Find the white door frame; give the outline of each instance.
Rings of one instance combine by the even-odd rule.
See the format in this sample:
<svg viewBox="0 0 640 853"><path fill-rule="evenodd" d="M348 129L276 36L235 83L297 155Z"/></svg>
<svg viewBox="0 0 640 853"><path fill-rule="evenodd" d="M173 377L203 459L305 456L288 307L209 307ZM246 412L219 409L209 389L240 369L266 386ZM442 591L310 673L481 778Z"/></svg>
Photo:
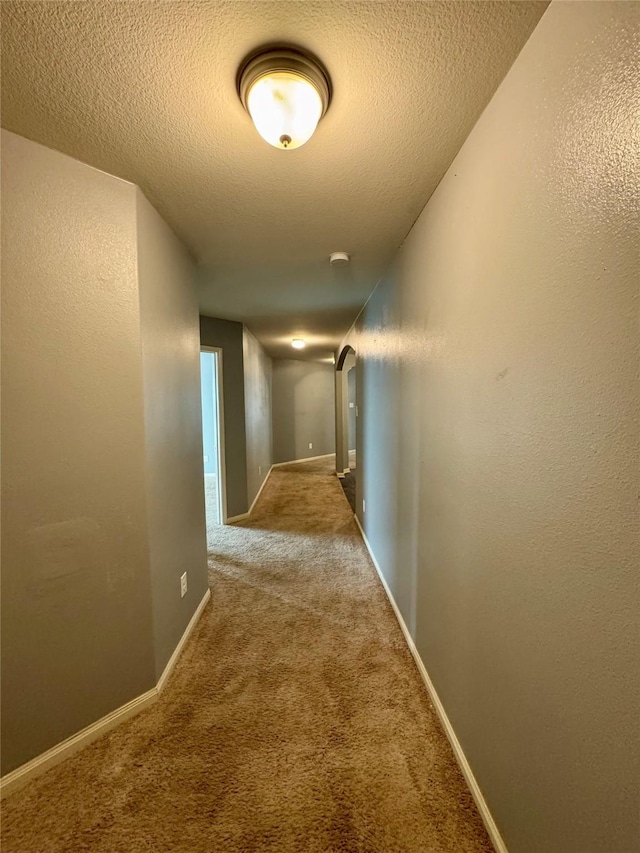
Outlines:
<svg viewBox="0 0 640 853"><path fill-rule="evenodd" d="M222 524L227 524L226 464L225 459L224 409L223 388L223 350L217 347L200 346L200 352L217 354L216 365L216 393L214 403L215 407L214 416L217 422L218 430L217 454L218 486L218 493L219 515Z"/></svg>

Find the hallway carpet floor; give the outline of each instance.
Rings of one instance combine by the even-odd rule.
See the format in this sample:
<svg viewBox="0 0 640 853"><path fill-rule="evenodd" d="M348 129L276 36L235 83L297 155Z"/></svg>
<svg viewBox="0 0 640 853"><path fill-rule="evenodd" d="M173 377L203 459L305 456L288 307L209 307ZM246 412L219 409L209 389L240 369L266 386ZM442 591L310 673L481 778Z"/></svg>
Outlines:
<svg viewBox="0 0 640 853"><path fill-rule="evenodd" d="M139 853L213 853L263 851L282 853L484 853L493 850L355 525L350 509L327 459L274 469L250 519L239 526L221 527L209 555L212 597L166 688L157 703L5 800L2 811L2 853Z"/></svg>

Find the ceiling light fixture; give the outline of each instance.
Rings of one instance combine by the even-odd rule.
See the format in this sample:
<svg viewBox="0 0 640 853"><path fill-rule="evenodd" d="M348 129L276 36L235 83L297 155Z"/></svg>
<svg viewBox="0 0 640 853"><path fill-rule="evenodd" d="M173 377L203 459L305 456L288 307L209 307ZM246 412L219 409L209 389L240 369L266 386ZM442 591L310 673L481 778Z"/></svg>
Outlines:
<svg viewBox="0 0 640 853"><path fill-rule="evenodd" d="M277 48L262 51L253 55L241 66L238 76L238 92L243 105L251 117L259 135L274 147L287 150L302 146L311 138L319 121L328 109L331 93L331 84L328 74L319 62L307 54L295 49Z"/></svg>
<svg viewBox="0 0 640 853"><path fill-rule="evenodd" d="M291 342L291 346L296 349L300 350L305 348L306 344L305 340L301 339L293 339Z"/></svg>

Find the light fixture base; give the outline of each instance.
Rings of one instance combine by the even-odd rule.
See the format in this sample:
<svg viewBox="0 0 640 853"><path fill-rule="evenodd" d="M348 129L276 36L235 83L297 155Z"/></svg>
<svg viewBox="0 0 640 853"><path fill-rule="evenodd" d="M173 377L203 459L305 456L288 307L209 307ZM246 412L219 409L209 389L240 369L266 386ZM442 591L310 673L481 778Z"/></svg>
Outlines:
<svg viewBox="0 0 640 853"><path fill-rule="evenodd" d="M350 259L349 253L344 252L335 252L330 255L329 261L332 266L343 266L349 263Z"/></svg>
<svg viewBox="0 0 640 853"><path fill-rule="evenodd" d="M287 72L295 74L309 81L318 92L322 105L321 117L326 113L331 99L332 90L330 78L326 70L320 61L301 49L285 47L269 48L264 47L250 55L242 64L238 73L237 84L238 94L243 105L249 112L247 100L249 92L254 83L262 77L279 72Z"/></svg>

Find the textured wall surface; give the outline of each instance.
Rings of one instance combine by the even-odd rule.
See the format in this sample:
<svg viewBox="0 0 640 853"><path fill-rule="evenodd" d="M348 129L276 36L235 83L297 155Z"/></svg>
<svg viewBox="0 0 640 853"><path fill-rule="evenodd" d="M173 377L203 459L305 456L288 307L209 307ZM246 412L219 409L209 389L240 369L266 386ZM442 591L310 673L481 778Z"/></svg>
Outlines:
<svg viewBox="0 0 640 853"><path fill-rule="evenodd" d="M250 506L267 476L272 460L272 416L271 387L272 375L271 358L267 356L257 340L245 327L243 333L244 386L245 402L247 485L247 499Z"/></svg>
<svg viewBox="0 0 640 853"><path fill-rule="evenodd" d="M285 360L273 359L273 459L275 463L327 454L335 452L334 393L334 367L330 364L289 359ZM309 442L314 446L309 449Z"/></svg>
<svg viewBox="0 0 640 853"><path fill-rule="evenodd" d="M349 326L544 11L546 2L335 2L331 0L226 2L6 2L2 3L2 126L136 183L202 263L201 313L244 321L274 353L287 358L290 338L304 330L310 357L329 353ZM236 73L245 56L262 44L295 43L317 54L329 69L334 89L332 104L311 142L296 151L277 151L260 139L236 94ZM354 257L346 276L336 280L327 260L330 251L348 250Z"/></svg>
<svg viewBox="0 0 640 853"><path fill-rule="evenodd" d="M207 568L203 473L203 456L199 366L200 343L194 266L183 246L140 191L136 190L138 274L145 416L146 477L156 676L160 676L207 588ZM188 590L183 599L180 595L180 576L187 571Z"/></svg>
<svg viewBox="0 0 640 853"><path fill-rule="evenodd" d="M9 771L153 686L154 678L144 464L144 421L136 259L136 187L5 131L2 135L2 714L2 773Z"/></svg>
<svg viewBox="0 0 640 853"><path fill-rule="evenodd" d="M637 3L553 3L548 10L415 225L387 275L365 309L350 340L358 354L359 436L358 488L367 501L362 523L511 853L628 853L638 847L638 669L637 664L638 536L635 512L638 487L638 182L640 157L637 146L640 28Z"/></svg>
<svg viewBox="0 0 640 853"><path fill-rule="evenodd" d="M227 513L229 517L244 514L248 510L247 493L247 461L243 355L243 327L241 323L200 316L200 341L202 346L218 347L222 349L225 461L226 475Z"/></svg>

